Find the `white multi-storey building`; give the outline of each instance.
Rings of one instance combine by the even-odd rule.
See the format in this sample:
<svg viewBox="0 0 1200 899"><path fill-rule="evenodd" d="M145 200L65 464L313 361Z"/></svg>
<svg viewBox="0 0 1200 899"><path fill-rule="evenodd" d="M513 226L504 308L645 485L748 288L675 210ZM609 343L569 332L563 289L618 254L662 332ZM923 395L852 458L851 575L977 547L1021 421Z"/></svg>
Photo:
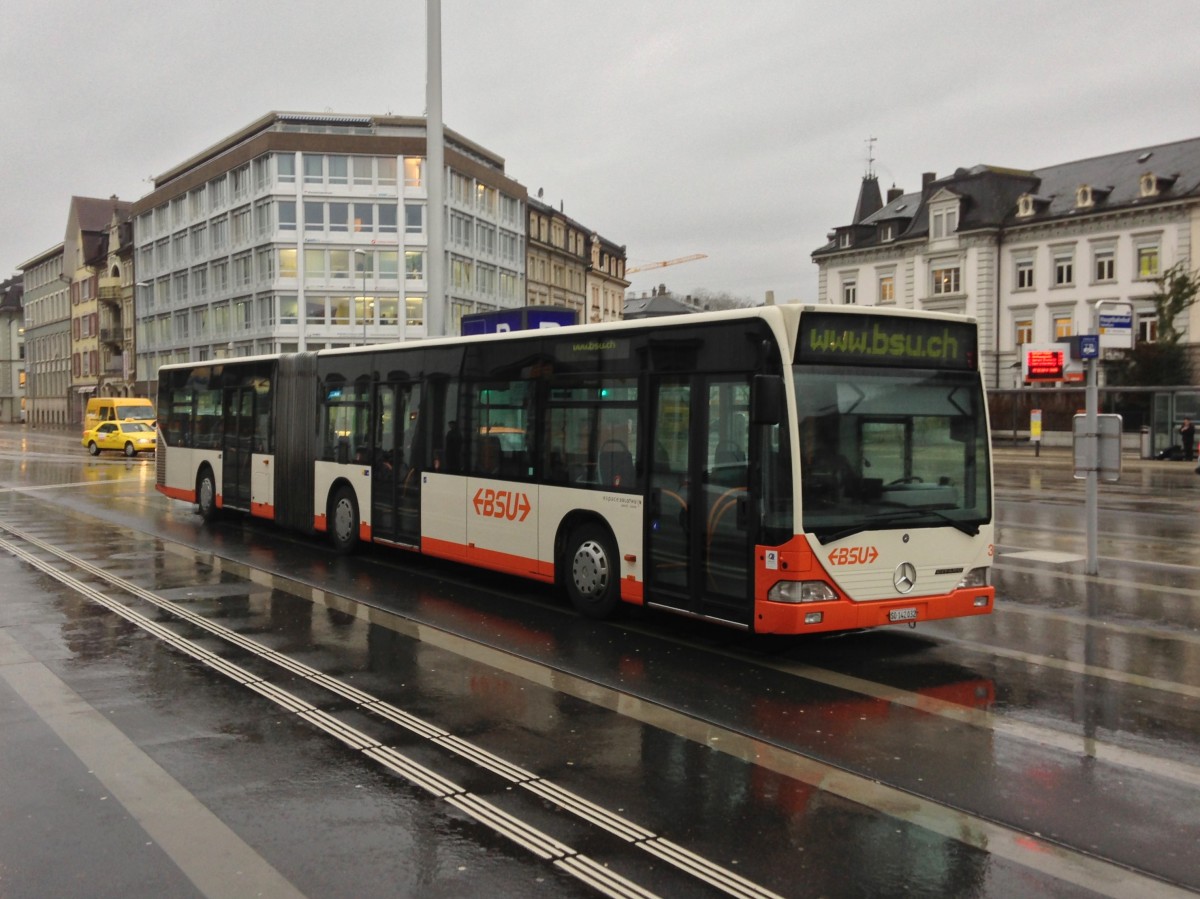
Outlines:
<svg viewBox="0 0 1200 899"><path fill-rule="evenodd" d="M430 258L428 226L432 214L445 220L445 332L457 333L462 314L525 304L525 188L504 174L504 159L450 131L445 131L445 206L430 210L426 174L426 123L424 118L271 113L155 179L155 191L134 203L138 380L152 380L163 363L429 337L427 274L438 261Z"/></svg>
<svg viewBox="0 0 1200 899"><path fill-rule="evenodd" d="M889 191L885 201L873 174L864 178L852 224L834 228L827 244L811 254L819 269L819 302L901 306L968 314L979 320L981 360L990 387L1012 388L1020 376L1020 347L1024 344L1048 344L1094 330L1096 305L1116 311L1131 310L1137 339L1155 339L1154 280L1177 262L1194 269L1200 242L1200 137L1028 171L979 166L939 179L927 173L920 192ZM1176 323L1191 350L1194 373L1200 371L1200 309L1198 304Z"/></svg>
<svg viewBox="0 0 1200 899"><path fill-rule="evenodd" d="M35 426L51 425L62 426L70 421L69 399L72 373L72 310L70 280L64 273L64 242L56 245L19 265L23 275L24 291L23 295L26 360L26 421Z"/></svg>
<svg viewBox="0 0 1200 899"><path fill-rule="evenodd" d="M24 354L24 330L22 300L22 278L20 276L0 281L0 423L25 422L25 394L26 378Z"/></svg>

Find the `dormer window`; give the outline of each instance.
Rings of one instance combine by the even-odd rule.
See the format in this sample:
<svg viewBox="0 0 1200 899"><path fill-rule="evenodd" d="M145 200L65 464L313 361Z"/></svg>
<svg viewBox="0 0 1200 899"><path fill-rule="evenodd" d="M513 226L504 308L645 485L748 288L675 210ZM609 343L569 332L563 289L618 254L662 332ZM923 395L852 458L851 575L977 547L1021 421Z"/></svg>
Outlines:
<svg viewBox="0 0 1200 899"><path fill-rule="evenodd" d="M1173 176L1165 176L1147 172L1141 176L1139 183L1139 195L1144 198L1157 196L1169 189L1177 179Z"/></svg>
<svg viewBox="0 0 1200 899"><path fill-rule="evenodd" d="M958 222L958 209L956 204L932 210L931 215L931 227L930 231L932 239L939 239L951 236L957 230Z"/></svg>
<svg viewBox="0 0 1200 899"><path fill-rule="evenodd" d="M851 235L849 231L840 233L839 238L839 248L849 248L851 245Z"/></svg>
<svg viewBox="0 0 1200 899"><path fill-rule="evenodd" d="M1022 194L1018 199L1017 210L1017 217L1030 217L1045 210L1050 205L1050 198L1038 196L1031 193Z"/></svg>
<svg viewBox="0 0 1200 899"><path fill-rule="evenodd" d="M880 242L892 242L895 238L895 228L894 224L888 223L880 226L879 233L879 238Z"/></svg>
<svg viewBox="0 0 1200 899"><path fill-rule="evenodd" d="M1092 188L1088 185L1081 185L1076 192L1076 208L1089 208L1094 206L1094 197Z"/></svg>

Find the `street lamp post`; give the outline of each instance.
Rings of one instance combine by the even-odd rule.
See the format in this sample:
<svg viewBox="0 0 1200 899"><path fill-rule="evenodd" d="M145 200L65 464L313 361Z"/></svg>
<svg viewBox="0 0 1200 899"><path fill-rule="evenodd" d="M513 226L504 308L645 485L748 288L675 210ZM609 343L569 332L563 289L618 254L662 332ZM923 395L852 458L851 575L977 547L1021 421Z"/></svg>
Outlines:
<svg viewBox="0 0 1200 899"><path fill-rule="evenodd" d="M367 307L366 284L366 263L367 251L363 249L355 249L354 253L359 259L362 275L362 289L361 302L359 313L362 317L363 329L363 345L367 344L367 317L366 313Z"/></svg>

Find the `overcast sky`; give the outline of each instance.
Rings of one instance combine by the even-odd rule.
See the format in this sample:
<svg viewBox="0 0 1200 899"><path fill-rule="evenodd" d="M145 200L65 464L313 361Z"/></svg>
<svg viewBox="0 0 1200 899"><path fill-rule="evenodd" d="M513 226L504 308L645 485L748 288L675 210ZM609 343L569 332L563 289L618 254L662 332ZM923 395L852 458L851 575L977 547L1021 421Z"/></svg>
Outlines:
<svg viewBox="0 0 1200 899"><path fill-rule="evenodd" d="M442 0L443 116L447 126L505 158L507 174L582 224L627 247L630 266L703 252L708 258L632 275L636 292L664 282L674 292L714 291L757 300L772 289L779 300L816 298L816 269L809 256L833 226L850 223L871 137L881 186L916 190L922 173L988 164L1028 169L1200 135L1200 3L1195 0L1036 2L800 2L796 0L605 0ZM109 0L106 4L42 0L6 4L0 39L0 175L4 227L0 232L0 275L62 240L71 195L138 199L151 190L150 179L271 111L415 114L425 113L425 0L326 2Z"/></svg>

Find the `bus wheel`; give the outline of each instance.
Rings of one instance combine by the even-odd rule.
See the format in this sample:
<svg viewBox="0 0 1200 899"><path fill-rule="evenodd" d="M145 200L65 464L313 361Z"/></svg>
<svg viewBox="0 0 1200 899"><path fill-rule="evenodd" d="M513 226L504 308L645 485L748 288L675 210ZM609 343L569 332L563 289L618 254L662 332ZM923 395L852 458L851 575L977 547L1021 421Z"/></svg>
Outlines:
<svg viewBox="0 0 1200 899"><path fill-rule="evenodd" d="M342 487L334 495L330 504L328 518L330 539L335 550L341 554L348 554L356 548L358 542L359 526L359 515L353 491L347 487Z"/></svg>
<svg viewBox="0 0 1200 899"><path fill-rule="evenodd" d="M127 442L124 447L124 453L126 457L132 457L136 456L137 452L132 442Z"/></svg>
<svg viewBox="0 0 1200 899"><path fill-rule="evenodd" d="M100 449L95 441L90 441L87 448L90 455L94 456L98 456L100 452Z"/></svg>
<svg viewBox="0 0 1200 899"><path fill-rule="evenodd" d="M217 508L215 502L216 493L215 482L211 469L205 466L199 475L196 492L199 514L205 522L212 522L217 516Z"/></svg>
<svg viewBox="0 0 1200 899"><path fill-rule="evenodd" d="M585 617L600 619L609 617L619 604L619 578L616 552L613 540L605 528L596 523L586 523L573 530L567 545L565 586L572 604Z"/></svg>

